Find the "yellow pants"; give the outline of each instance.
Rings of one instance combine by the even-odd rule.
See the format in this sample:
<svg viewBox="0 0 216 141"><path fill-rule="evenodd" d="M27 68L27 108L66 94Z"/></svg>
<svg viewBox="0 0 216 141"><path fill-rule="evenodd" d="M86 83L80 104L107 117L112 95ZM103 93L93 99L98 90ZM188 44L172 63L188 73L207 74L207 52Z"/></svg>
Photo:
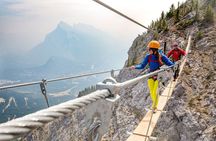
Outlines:
<svg viewBox="0 0 216 141"><path fill-rule="evenodd" d="M150 91L150 95L152 100L152 107L153 109L157 108L158 102L158 98L159 98L157 93L158 85L159 84L158 80L155 80L151 78L149 79L148 80L148 86Z"/></svg>

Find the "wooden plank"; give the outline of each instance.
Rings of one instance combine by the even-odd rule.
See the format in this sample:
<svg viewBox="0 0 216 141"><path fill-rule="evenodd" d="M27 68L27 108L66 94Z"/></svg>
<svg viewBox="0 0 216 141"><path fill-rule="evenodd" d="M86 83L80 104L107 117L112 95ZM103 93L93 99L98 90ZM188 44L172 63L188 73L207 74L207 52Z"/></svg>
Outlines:
<svg viewBox="0 0 216 141"><path fill-rule="evenodd" d="M156 122L158 119L161 113L160 111L157 112L153 114L153 117L152 114L152 111L149 111L142 121L140 123L136 129L135 129L133 133L135 134L139 134L145 136L150 136L153 130L156 125L157 122ZM152 116L152 118L151 124L149 125L149 122L151 117ZM149 130L147 135L148 126L149 126Z"/></svg>
<svg viewBox="0 0 216 141"><path fill-rule="evenodd" d="M164 96L171 96L174 88L175 88L176 82L177 81L174 81L170 80L173 81L169 83L167 87L166 87L161 95Z"/></svg>
<svg viewBox="0 0 216 141"><path fill-rule="evenodd" d="M164 108L167 102L168 99L169 101L169 97L160 96L159 98L158 109L162 111Z"/></svg>
<svg viewBox="0 0 216 141"><path fill-rule="evenodd" d="M127 141L145 141L145 139L146 139L146 141L149 141L148 137L142 136L140 135L133 134L127 139ZM147 139L146 138L147 138Z"/></svg>

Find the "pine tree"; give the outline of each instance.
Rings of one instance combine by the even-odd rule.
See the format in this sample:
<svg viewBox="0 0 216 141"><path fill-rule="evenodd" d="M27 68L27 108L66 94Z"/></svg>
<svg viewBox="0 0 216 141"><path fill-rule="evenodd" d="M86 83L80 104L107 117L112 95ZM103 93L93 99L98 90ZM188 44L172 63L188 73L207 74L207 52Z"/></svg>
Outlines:
<svg viewBox="0 0 216 141"><path fill-rule="evenodd" d="M163 19L161 22L161 26L164 31L167 31L168 29L168 25L166 21L166 19Z"/></svg>
<svg viewBox="0 0 216 141"><path fill-rule="evenodd" d="M214 7L216 6L216 0L211 0L211 6Z"/></svg>
<svg viewBox="0 0 216 141"><path fill-rule="evenodd" d="M192 12L195 6L195 1L193 0L191 0L191 10Z"/></svg>
<svg viewBox="0 0 216 141"><path fill-rule="evenodd" d="M176 10L175 9L175 13L174 17L175 23L179 22L180 20L180 12L179 3L178 1L178 6Z"/></svg>
<svg viewBox="0 0 216 141"><path fill-rule="evenodd" d="M182 3L180 7L181 7L181 13L182 17L184 17L186 12L186 8L185 4Z"/></svg>
<svg viewBox="0 0 216 141"><path fill-rule="evenodd" d="M164 10L161 14L160 23L161 27L160 25L161 30L164 30L164 32L167 28L167 23L165 17Z"/></svg>
<svg viewBox="0 0 216 141"><path fill-rule="evenodd" d="M214 21L214 12L212 7L210 6L212 5L208 5L208 7L206 9L204 17L204 21L207 23L213 23Z"/></svg>
<svg viewBox="0 0 216 141"><path fill-rule="evenodd" d="M155 27L155 23L152 19L151 26L151 28L154 28Z"/></svg>
<svg viewBox="0 0 216 141"><path fill-rule="evenodd" d="M170 8L171 12L173 12L175 11L175 7L173 3L171 6L171 10Z"/></svg>
<svg viewBox="0 0 216 141"><path fill-rule="evenodd" d="M195 18L194 16L195 21L199 21L199 2L196 0L194 9L196 13L195 14Z"/></svg>
<svg viewBox="0 0 216 141"><path fill-rule="evenodd" d="M157 19L156 25L157 31L160 32L162 31L161 22L160 18L158 21Z"/></svg>
<svg viewBox="0 0 216 141"><path fill-rule="evenodd" d="M161 16L162 21L164 18L164 11L162 11Z"/></svg>
<svg viewBox="0 0 216 141"><path fill-rule="evenodd" d="M168 19L173 17L174 15L175 8L174 4L172 4L169 11L166 15L167 20Z"/></svg>

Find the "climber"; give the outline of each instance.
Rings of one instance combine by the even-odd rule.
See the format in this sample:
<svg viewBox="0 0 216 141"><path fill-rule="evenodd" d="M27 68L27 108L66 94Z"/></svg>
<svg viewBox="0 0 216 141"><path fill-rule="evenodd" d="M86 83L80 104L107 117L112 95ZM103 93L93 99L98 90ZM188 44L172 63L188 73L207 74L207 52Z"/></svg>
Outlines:
<svg viewBox="0 0 216 141"><path fill-rule="evenodd" d="M164 63L169 66L174 65L174 63L167 58L163 53L159 53L158 51L160 47L160 43L157 41L153 40L149 42L148 47L149 54L147 54L141 63L141 64L135 66L131 66L130 69L144 69L148 63L149 65L149 72L153 72L160 69L160 66ZM148 86L150 91L150 95L152 100L152 107L153 113L155 113L157 109L158 101L158 96L157 92L159 81L158 83L157 75L153 76L148 79Z"/></svg>
<svg viewBox="0 0 216 141"><path fill-rule="evenodd" d="M179 61L181 58L181 57L186 55L186 52L182 49L178 47L178 43L176 42L174 42L171 47L172 47L172 50L169 51L167 55L167 57L172 57L172 61L175 62ZM174 82L176 80L179 75L179 64L178 64L175 71L174 72Z"/></svg>

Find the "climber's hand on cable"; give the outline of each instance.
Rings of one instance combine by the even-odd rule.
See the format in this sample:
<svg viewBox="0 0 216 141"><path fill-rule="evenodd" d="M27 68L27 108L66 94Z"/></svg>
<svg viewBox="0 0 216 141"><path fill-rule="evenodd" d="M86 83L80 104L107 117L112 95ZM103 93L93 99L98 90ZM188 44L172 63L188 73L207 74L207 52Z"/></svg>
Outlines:
<svg viewBox="0 0 216 141"><path fill-rule="evenodd" d="M132 66L128 69L134 70L135 68L135 66Z"/></svg>

